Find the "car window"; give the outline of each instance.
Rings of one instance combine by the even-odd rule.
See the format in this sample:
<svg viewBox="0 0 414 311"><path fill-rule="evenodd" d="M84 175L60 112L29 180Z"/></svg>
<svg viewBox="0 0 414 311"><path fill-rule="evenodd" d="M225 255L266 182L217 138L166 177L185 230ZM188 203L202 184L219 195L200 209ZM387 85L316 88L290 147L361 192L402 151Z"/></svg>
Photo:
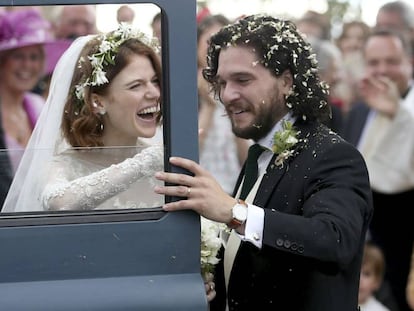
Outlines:
<svg viewBox="0 0 414 311"><path fill-rule="evenodd" d="M131 187L134 196L132 201L119 196L102 209L79 209L68 211L40 210L34 202L26 202L22 207L29 211L0 213L0 242L2 246L0 260L0 301L4 310L184 310L207 310L206 294L200 271L200 224L198 215L189 211L166 213L160 207L162 203L182 199L175 197L152 197L148 190L152 186L144 181ZM154 139L163 146L163 169L174 172L182 171L164 160L173 155L198 160L197 97L196 79L196 0L153 0L150 4L156 8L151 13L161 12L162 29L161 56L163 72L162 86L163 110L162 126ZM13 177L13 161L23 155L20 148L7 148L7 140L0 141L0 195L5 195ZM98 162L103 152L114 154L135 152L135 146L119 146L106 148L68 149L68 153L75 153L81 160ZM14 10L24 6L54 6L63 2L55 0L0 0L0 6L12 6ZM115 16L113 7L123 4L148 6L148 1L123 2L102 0L97 3L92 1L87 4L110 6ZM71 163L63 156L57 160L72 169ZM84 4L89 1L72 0L64 4ZM129 208L117 208L125 201ZM34 169L41 167L42 156ZM46 177L51 173L46 169L42 174ZM100 183L105 183L105 179L96 179ZM36 152L49 152L40 148Z"/></svg>
<svg viewBox="0 0 414 311"><path fill-rule="evenodd" d="M155 144L163 145L164 140L163 125L161 121L153 137L140 138L136 145L123 145L116 142L116 146L107 145L100 147L78 148L56 144L44 145L37 136L31 139L40 143L30 144L24 159L33 158L34 164L22 161L27 141L19 143L14 124L20 123L18 130L28 122L24 119L10 125L8 110L3 109L2 134L0 138L0 163L2 170L0 174L0 202L4 202L10 185L13 181L12 190L2 211L7 213L14 212L26 212L82 210L112 210L158 208L165 202L164 197L154 193L153 187L158 184L153 176L138 176L134 179L122 180L121 178L108 180L118 171L109 167L119 165L125 171L124 161L145 150L147 146ZM57 63L76 37L88 34L97 34L118 29L118 20L122 18L120 9L126 7L136 15L129 23L141 31L149 38L156 34L155 21L161 13L160 7L154 4L120 4L81 5L79 9L67 11L67 6L33 6L50 24L50 35L56 36L52 44L42 40L46 58L45 71L33 89L26 92L23 102L25 111L33 126L37 123L54 122L56 118L39 116L31 111L35 101L43 101L39 97L43 97L46 102L57 95L48 93L51 83L50 78ZM132 83L125 92L139 99L143 83L140 81ZM28 7L3 7L4 11L26 10ZM2 48L3 58L7 60L11 58L9 50ZM70 197L63 197L68 191L73 187L76 193ZM87 202L84 198L101 196L103 199ZM37 32L25 30L28 36L37 36ZM58 204L48 204L55 198L62 198ZM17 169L22 162L20 170L24 176L16 176ZM25 185L34 178L35 186ZM98 173L106 169L111 171L106 175ZM23 41L15 46L21 50ZM164 167L162 158L160 160L160 170ZM90 16L97 17L94 23ZM30 197L22 201L21 196ZM15 105L23 104L17 101ZM40 186L42 189L33 189ZM65 114L71 114L65 110ZM100 194L98 188L102 188ZM42 198L53 198L48 200ZM106 183L107 187L102 186Z"/></svg>

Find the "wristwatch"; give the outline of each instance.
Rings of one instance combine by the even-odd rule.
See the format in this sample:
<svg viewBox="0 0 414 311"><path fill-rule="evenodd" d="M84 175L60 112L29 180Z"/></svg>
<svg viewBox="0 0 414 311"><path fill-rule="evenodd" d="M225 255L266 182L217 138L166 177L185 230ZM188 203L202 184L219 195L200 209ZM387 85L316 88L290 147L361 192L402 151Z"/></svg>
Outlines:
<svg viewBox="0 0 414 311"><path fill-rule="evenodd" d="M231 229L235 229L244 224L247 219L247 210L248 206L246 202L240 199L237 199L237 203L232 207L232 220L226 225Z"/></svg>

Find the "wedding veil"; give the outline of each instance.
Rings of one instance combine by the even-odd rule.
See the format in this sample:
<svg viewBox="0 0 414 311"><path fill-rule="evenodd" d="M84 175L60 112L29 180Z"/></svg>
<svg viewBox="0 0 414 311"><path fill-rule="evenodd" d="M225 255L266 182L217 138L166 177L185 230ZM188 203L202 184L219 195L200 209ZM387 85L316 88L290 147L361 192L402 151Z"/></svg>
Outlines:
<svg viewBox="0 0 414 311"><path fill-rule="evenodd" d="M53 156L69 148L61 135L60 129L64 105L67 97L73 74L77 61L82 49L88 41L95 37L92 35L77 38L61 57L56 66L52 78L48 98L43 108L24 153L15 175L1 212L35 211L39 211L39 206L41 206L40 197L44 187L44 183L42 179L47 172L47 166L51 161Z"/></svg>

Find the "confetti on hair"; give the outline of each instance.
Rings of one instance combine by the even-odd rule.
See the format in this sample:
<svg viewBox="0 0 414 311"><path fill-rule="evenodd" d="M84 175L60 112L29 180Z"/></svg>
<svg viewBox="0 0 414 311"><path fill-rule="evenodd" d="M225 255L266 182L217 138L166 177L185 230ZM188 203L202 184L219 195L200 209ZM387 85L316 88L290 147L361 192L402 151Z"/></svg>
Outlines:
<svg viewBox="0 0 414 311"><path fill-rule="evenodd" d="M293 78L293 87L285 98L287 107L292 111L295 116L305 116L304 120L323 119L328 112L328 98L329 90L328 85L320 80L318 72L318 63L310 45L297 29L293 22L261 14L246 17L224 27L210 38L210 43L207 56L208 67L203 70L203 75L213 86L215 93L219 94L221 86L216 79L220 50L233 46L248 46L256 53L258 60L254 62L253 66L261 65L268 69L274 76L278 77L288 70Z"/></svg>

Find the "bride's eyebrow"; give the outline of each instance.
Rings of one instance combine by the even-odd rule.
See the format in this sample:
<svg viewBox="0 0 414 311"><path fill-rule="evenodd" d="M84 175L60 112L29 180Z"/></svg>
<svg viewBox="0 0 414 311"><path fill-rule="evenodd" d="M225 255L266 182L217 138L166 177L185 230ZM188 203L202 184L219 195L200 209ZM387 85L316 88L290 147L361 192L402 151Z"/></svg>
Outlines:
<svg viewBox="0 0 414 311"><path fill-rule="evenodd" d="M141 78L138 78L134 79L124 84L127 86L131 86L137 83L141 83L145 81L145 79Z"/></svg>
<svg viewBox="0 0 414 311"><path fill-rule="evenodd" d="M147 81L151 81L153 78L148 79L143 77L139 77L135 78L131 79L133 80L129 80L124 83L125 86L129 87L135 85L133 84L141 83L145 83Z"/></svg>
<svg viewBox="0 0 414 311"><path fill-rule="evenodd" d="M136 84L144 84L148 82L151 82L155 80L159 80L158 76L155 73L153 76L147 79L148 78L141 78L143 77L132 79L134 80L129 81L124 84L127 87L131 87L135 85Z"/></svg>

